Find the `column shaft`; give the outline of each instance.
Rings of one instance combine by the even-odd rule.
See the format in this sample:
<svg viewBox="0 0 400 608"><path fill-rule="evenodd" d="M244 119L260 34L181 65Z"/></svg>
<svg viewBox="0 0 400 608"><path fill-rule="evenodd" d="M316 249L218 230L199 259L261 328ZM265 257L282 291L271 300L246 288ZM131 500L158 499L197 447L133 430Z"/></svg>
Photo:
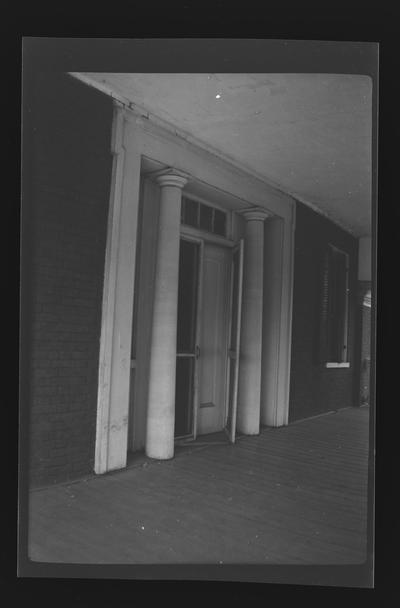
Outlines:
<svg viewBox="0 0 400 608"><path fill-rule="evenodd" d="M179 265L181 190L187 180L173 175L165 175L157 179L161 186L160 212L155 284L152 334L149 379L149 391L147 415L146 444L146 454L150 457L160 459L172 458L174 454L175 394L177 319Z"/></svg>
<svg viewBox="0 0 400 608"><path fill-rule="evenodd" d="M264 216L251 214L247 214L244 255L243 291L240 361L239 377L237 427L240 432L250 435L259 433L260 425L261 360L262 348L263 283L263 268Z"/></svg>

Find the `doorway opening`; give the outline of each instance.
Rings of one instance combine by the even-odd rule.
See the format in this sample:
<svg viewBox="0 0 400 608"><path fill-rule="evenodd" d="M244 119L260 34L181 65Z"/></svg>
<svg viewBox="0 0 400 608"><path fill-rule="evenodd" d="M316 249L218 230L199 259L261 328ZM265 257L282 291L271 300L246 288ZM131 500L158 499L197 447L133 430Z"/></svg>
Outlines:
<svg viewBox="0 0 400 608"><path fill-rule="evenodd" d="M240 340L241 300L243 265L243 241L235 247L221 246L206 240L182 236L180 246L178 301L175 418L175 439L195 440L198 435L208 435L225 430L230 442L235 442L236 411Z"/></svg>

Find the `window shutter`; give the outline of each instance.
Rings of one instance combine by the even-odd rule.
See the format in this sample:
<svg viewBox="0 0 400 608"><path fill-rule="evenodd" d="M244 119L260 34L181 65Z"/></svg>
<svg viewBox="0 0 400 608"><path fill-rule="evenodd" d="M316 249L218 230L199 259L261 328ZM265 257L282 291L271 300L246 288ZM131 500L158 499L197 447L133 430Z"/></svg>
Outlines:
<svg viewBox="0 0 400 608"><path fill-rule="evenodd" d="M334 296L335 300L334 304L335 308L335 325L334 347L335 361L343 361L344 355L344 334L345 326L346 304L346 254L337 251L335 258L335 262L336 280Z"/></svg>
<svg viewBox="0 0 400 608"><path fill-rule="evenodd" d="M320 294L319 309L320 313L318 343L318 362L322 363L333 362L339 363L347 360L347 316L348 312L347 275L347 254L330 245L324 251L320 280Z"/></svg>
<svg viewBox="0 0 400 608"><path fill-rule="evenodd" d="M323 256L323 260L320 273L320 286L319 290L320 294L319 301L319 309L320 313L318 343L318 362L325 363L328 359L328 339L329 317L329 289L330 267L330 259L329 250L326 250Z"/></svg>

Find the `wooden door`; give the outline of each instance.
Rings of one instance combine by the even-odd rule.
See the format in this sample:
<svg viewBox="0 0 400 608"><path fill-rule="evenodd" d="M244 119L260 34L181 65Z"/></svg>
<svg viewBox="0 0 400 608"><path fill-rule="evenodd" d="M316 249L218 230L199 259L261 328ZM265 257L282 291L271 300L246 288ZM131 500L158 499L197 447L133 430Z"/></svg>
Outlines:
<svg viewBox="0 0 400 608"><path fill-rule="evenodd" d="M229 309L230 249L209 243L204 243L204 248L202 272L201 326L199 343L200 355L198 425L198 434L212 433L223 430L225 415L227 348Z"/></svg>

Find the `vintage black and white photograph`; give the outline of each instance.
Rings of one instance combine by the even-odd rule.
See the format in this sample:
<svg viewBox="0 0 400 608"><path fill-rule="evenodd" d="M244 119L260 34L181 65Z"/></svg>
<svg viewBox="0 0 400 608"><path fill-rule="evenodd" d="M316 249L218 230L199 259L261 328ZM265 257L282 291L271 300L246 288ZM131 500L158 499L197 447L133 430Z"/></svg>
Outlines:
<svg viewBox="0 0 400 608"><path fill-rule="evenodd" d="M377 44L336 42L337 55L371 56L369 69L332 69L332 62L324 64L324 42L307 44L318 44L319 64L299 71L296 61L282 69L227 70L173 70L109 68L82 62L83 69L52 69L24 66L22 153L23 288L26 397L21 404L21 524L19 554L22 573L39 565L82 568L166 566L199 568L212 566L215 578L241 580L241 573L253 569L268 583L268 567L347 568L349 585L360 586L351 569L364 568L364 586L373 587L374 430L374 244L376 89ZM296 58L296 41L286 41L286 49Z"/></svg>

